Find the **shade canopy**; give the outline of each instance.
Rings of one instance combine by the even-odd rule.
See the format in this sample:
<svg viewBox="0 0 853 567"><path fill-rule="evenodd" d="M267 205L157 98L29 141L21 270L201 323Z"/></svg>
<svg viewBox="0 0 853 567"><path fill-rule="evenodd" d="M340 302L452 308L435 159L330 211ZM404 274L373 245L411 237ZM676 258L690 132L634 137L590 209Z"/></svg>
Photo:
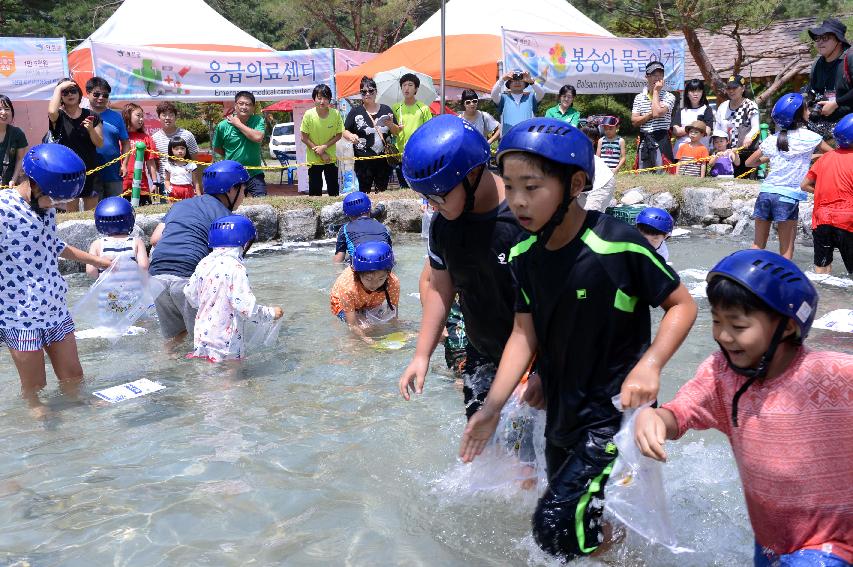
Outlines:
<svg viewBox="0 0 853 567"><path fill-rule="evenodd" d="M452 0L446 4L446 85L489 92L497 77L498 61L502 59L501 35L503 27L516 30L584 36L613 36L607 30L590 19L564 0ZM372 60L353 69L337 73L338 96L349 96L357 93L361 76L372 76L379 72L404 65L432 77L438 85L441 74L440 10L405 38Z"/></svg>

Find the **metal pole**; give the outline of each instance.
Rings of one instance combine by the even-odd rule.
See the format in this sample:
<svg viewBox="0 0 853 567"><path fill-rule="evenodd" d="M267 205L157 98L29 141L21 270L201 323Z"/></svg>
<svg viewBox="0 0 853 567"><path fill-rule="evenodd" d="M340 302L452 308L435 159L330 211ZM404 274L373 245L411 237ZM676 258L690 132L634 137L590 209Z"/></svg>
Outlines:
<svg viewBox="0 0 853 567"><path fill-rule="evenodd" d="M131 203L134 209L135 208L139 207L144 160L146 146L145 143L140 141L135 144L135 158L132 184Z"/></svg>
<svg viewBox="0 0 853 567"><path fill-rule="evenodd" d="M440 19L441 27L441 59L440 82L440 114L444 114L445 110L445 88L446 70L445 47L446 38L445 19L445 0L441 0L441 15Z"/></svg>

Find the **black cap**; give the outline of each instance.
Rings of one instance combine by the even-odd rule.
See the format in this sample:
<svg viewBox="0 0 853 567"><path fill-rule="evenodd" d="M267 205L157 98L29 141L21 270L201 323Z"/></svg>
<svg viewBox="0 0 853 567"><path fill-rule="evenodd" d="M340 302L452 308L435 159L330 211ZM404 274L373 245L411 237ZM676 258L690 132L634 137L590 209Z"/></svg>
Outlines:
<svg viewBox="0 0 853 567"><path fill-rule="evenodd" d="M651 61L646 65L645 74L649 75L659 70L661 71L665 71L665 67L661 62L657 61Z"/></svg>
<svg viewBox="0 0 853 567"><path fill-rule="evenodd" d="M851 45L849 40L845 36L847 28L840 20L833 18L829 18L824 20L820 26L808 29L808 33L813 41L817 37L831 32L847 49Z"/></svg>
<svg viewBox="0 0 853 567"><path fill-rule="evenodd" d="M739 86L746 87L747 83L746 78L741 75L734 75L729 77L726 83L726 87L735 87Z"/></svg>

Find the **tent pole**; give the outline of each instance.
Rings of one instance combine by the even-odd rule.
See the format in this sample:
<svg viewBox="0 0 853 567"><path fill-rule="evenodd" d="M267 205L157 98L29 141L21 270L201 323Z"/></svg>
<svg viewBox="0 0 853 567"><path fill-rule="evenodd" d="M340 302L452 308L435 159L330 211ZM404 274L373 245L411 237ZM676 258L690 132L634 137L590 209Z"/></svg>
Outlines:
<svg viewBox="0 0 853 567"><path fill-rule="evenodd" d="M441 0L441 15L440 19L441 27L441 60L440 83L440 114L444 114L446 101L445 100L445 84L446 74L445 45L446 40L445 17L445 0Z"/></svg>

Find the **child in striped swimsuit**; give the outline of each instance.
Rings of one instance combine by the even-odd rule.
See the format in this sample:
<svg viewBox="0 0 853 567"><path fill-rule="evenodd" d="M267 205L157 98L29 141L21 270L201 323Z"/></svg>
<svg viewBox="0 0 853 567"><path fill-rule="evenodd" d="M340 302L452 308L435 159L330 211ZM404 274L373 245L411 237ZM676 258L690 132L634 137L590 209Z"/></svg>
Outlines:
<svg viewBox="0 0 853 567"><path fill-rule="evenodd" d="M96 228L103 237L92 242L89 248L89 253L95 256L112 259L122 256L127 256L134 260L142 270L148 270L149 260L145 245L139 237L129 235L135 225L135 214L132 207L128 201L121 197L110 197L100 201L95 210L95 220ZM87 275L96 279L103 270L88 264L86 268Z"/></svg>
<svg viewBox="0 0 853 567"><path fill-rule="evenodd" d="M608 123L602 125L604 136L598 139L596 155L602 159L615 174L624 164L626 160L625 143L623 138L618 135L618 130L619 120L616 118Z"/></svg>

